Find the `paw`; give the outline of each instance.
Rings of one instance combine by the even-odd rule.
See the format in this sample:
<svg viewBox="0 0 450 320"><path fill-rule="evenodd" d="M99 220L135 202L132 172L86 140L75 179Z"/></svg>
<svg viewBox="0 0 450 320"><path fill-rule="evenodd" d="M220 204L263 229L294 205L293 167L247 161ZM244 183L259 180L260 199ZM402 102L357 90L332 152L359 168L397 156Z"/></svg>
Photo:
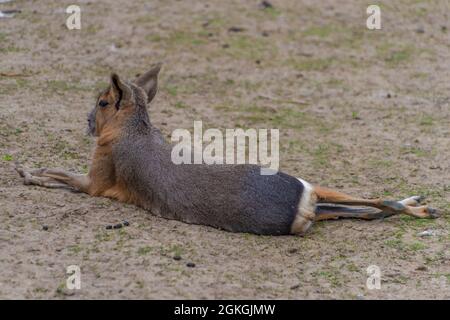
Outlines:
<svg viewBox="0 0 450 320"><path fill-rule="evenodd" d="M21 166L16 164L15 170L18 172L21 177L25 177L25 169Z"/></svg>
<svg viewBox="0 0 450 320"><path fill-rule="evenodd" d="M20 166L16 166L15 169L19 174L20 176L24 178L24 184L27 185L33 185L39 184L38 181L38 180L40 180L33 176L30 170L23 168L25 167Z"/></svg>
<svg viewBox="0 0 450 320"><path fill-rule="evenodd" d="M24 178L29 175L38 177L43 176L43 175L47 170L47 168L43 168L31 170L27 169L20 165L16 165L15 169L19 174L20 176Z"/></svg>
<svg viewBox="0 0 450 320"><path fill-rule="evenodd" d="M399 202L406 206L414 206L414 207L419 205L425 198L426 197L420 196L413 196L411 197L410 197L400 201Z"/></svg>
<svg viewBox="0 0 450 320"><path fill-rule="evenodd" d="M433 219L438 218L442 215L441 214L439 210L438 210L430 207L426 207L426 209L425 210L428 215L428 217Z"/></svg>

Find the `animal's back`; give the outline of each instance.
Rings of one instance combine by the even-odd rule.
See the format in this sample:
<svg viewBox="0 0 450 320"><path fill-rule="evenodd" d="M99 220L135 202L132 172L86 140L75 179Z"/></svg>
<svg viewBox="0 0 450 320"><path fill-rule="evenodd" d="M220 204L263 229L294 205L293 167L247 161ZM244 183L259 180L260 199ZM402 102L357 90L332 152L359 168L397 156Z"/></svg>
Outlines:
<svg viewBox="0 0 450 320"><path fill-rule="evenodd" d="M245 232L261 234L289 234L298 209L298 204L303 192L303 184L297 179L281 172L271 175L261 175L259 165L218 165L188 164L174 165L170 158L171 148L160 135L153 131L147 135L132 136L121 140L114 149L117 177L123 181L129 191L138 196L137 204L152 211L153 213L166 218L179 220L190 223L208 225L235 232Z"/></svg>

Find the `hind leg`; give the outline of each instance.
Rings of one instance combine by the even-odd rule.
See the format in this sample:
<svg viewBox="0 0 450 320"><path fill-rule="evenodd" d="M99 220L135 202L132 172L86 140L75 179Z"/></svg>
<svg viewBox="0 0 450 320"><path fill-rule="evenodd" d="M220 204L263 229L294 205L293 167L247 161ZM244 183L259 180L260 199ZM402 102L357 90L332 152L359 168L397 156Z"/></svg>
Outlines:
<svg viewBox="0 0 450 320"><path fill-rule="evenodd" d="M385 218L396 214L392 212L384 212L376 208L366 207L355 207L338 205L328 204L319 204L316 209L315 221L329 220L333 220L341 218L351 218L367 220L371 220ZM423 199L422 197L418 196L413 196L400 201L398 201L404 205L411 206L418 206Z"/></svg>
<svg viewBox="0 0 450 320"><path fill-rule="evenodd" d="M419 218L435 218L439 216L437 211L427 206L414 207L418 204L420 197L412 197L399 201L393 201L381 199L366 199L356 198L343 193L326 188L314 186L313 190L317 197L319 203L327 203L358 206L366 206L376 208L386 213L395 214L405 214Z"/></svg>
<svg viewBox="0 0 450 320"><path fill-rule="evenodd" d="M319 205L316 210L315 221L329 220L344 219L348 219L352 218L355 219L372 220L385 218L394 215L394 213L387 213L375 208L365 207L358 208L341 206L327 205L323 206Z"/></svg>

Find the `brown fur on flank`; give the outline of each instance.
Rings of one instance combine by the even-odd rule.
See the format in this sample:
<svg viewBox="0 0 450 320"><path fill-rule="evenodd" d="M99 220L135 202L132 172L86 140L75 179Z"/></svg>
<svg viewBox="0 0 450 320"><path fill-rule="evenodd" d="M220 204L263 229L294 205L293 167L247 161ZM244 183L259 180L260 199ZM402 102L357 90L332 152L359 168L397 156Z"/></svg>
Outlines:
<svg viewBox="0 0 450 320"><path fill-rule="evenodd" d="M98 98L95 106L88 118L89 125L88 132L98 138L92 163L88 175L81 175L57 169L41 169L30 171L21 168L17 168L26 183L48 187L71 187L95 196L104 196L140 206L161 217L210 226L235 232L277 235L306 233L314 221L342 217L371 219L380 217L379 211L391 214L403 213L421 218L436 217L436 211L426 206L418 206L419 197L412 197L402 201L372 200L356 198L328 189L315 186L282 172L271 175L262 175L258 165L236 165L174 164L171 159L171 145L167 143L159 130L151 124L146 105L151 102L157 91L157 77L162 65L158 64L132 82L122 81L117 74L112 74L110 85ZM364 206L373 208L357 209L347 206ZM326 204L341 204L346 206L334 207Z"/></svg>

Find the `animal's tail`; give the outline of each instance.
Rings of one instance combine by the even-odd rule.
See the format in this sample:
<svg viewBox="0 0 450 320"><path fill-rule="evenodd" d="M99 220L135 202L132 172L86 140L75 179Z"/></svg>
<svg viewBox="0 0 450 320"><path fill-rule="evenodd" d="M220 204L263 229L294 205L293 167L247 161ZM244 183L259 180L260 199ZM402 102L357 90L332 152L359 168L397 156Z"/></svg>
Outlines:
<svg viewBox="0 0 450 320"><path fill-rule="evenodd" d="M341 218L353 218L369 220L382 218L387 217L392 215L392 213L387 213L375 208L369 207L357 207L340 205L328 203L320 203L316 205L315 211L316 215L316 220L336 219Z"/></svg>

